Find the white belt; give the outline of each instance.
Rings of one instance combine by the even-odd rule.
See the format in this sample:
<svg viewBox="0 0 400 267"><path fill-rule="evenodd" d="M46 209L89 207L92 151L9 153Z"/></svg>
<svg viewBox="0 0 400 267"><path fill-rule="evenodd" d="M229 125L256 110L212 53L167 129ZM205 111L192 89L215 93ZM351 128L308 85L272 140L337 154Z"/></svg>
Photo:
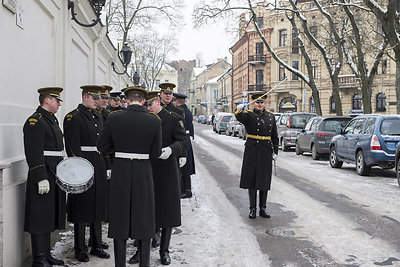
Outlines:
<svg viewBox="0 0 400 267"><path fill-rule="evenodd" d="M81 151L88 152L98 152L97 147L95 146L81 146Z"/></svg>
<svg viewBox="0 0 400 267"><path fill-rule="evenodd" d="M43 155L46 156L64 157L66 156L66 152L64 150L62 151L44 151Z"/></svg>
<svg viewBox="0 0 400 267"><path fill-rule="evenodd" d="M120 152L115 152L115 157L118 158L135 159L149 159L149 154L130 153Z"/></svg>
<svg viewBox="0 0 400 267"><path fill-rule="evenodd" d="M186 130L186 134L190 134L190 131L188 130Z"/></svg>

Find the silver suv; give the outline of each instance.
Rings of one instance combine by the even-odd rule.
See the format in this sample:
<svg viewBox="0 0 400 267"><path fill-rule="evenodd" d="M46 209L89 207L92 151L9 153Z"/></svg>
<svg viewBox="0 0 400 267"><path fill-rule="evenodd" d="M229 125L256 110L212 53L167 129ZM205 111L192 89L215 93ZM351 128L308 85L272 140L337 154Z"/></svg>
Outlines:
<svg viewBox="0 0 400 267"><path fill-rule="evenodd" d="M280 116L277 122L277 127L279 142L281 146L283 151L287 151L290 147L295 147L297 135L302 131L310 119L318 115L314 113L296 112L291 113L285 113Z"/></svg>

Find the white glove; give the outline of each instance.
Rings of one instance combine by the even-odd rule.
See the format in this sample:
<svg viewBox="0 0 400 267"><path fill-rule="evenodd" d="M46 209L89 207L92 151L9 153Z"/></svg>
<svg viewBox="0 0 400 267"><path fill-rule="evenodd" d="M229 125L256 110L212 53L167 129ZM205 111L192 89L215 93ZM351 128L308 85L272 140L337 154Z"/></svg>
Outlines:
<svg viewBox="0 0 400 267"><path fill-rule="evenodd" d="M274 153L272 154L272 158L275 162L277 159L278 155Z"/></svg>
<svg viewBox="0 0 400 267"><path fill-rule="evenodd" d="M183 158L179 158L179 167L181 168L186 164L187 160L187 158L185 157L181 157Z"/></svg>
<svg viewBox="0 0 400 267"><path fill-rule="evenodd" d="M244 109L245 105L246 104L240 104L237 106L237 110L239 110Z"/></svg>
<svg viewBox="0 0 400 267"><path fill-rule="evenodd" d="M161 159L165 160L169 158L172 153L172 149L169 147L164 147L166 148L162 148L162 152L160 156L158 157Z"/></svg>
<svg viewBox="0 0 400 267"><path fill-rule="evenodd" d="M39 181L38 184L38 193L42 195L43 194L47 194L50 190L50 185L48 180L46 179Z"/></svg>
<svg viewBox="0 0 400 267"><path fill-rule="evenodd" d="M107 170L106 171L106 175L107 179L110 179L111 177L111 169Z"/></svg>

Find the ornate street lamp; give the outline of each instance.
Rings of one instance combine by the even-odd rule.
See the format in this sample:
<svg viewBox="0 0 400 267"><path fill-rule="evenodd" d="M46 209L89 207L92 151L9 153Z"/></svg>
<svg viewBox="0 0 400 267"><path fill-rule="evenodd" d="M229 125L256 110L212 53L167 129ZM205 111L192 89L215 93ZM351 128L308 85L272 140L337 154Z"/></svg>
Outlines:
<svg viewBox="0 0 400 267"><path fill-rule="evenodd" d="M101 11L105 4L106 0L88 0L93 8L96 15L96 19L93 19L93 22L90 24L86 24L82 23L77 20L75 11L74 10L74 4L73 0L68 0L68 9L71 9L71 14L72 18L71 19L75 21L78 25L85 27L92 27L96 25L101 19L100 20Z"/></svg>
<svg viewBox="0 0 400 267"><path fill-rule="evenodd" d="M113 68L114 72L115 72L120 75L125 74L127 70L127 67L131 60L132 51L130 47L129 47L127 43L125 43L120 52L121 56L120 58L125 68L126 69L122 72L120 72L116 71L115 66L115 62L111 62L111 64Z"/></svg>

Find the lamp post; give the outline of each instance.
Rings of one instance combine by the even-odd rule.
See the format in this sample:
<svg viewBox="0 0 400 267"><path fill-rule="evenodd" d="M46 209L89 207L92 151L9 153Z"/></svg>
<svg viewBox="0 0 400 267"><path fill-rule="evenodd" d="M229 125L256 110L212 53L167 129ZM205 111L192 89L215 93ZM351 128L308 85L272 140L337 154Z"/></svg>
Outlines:
<svg viewBox="0 0 400 267"><path fill-rule="evenodd" d="M127 67L131 60L132 51L130 47L129 47L127 43L125 43L122 48L120 52L121 56L122 57L119 57L123 64L125 68L126 69L122 72L120 72L116 71L115 66L115 62L111 62L111 64L113 68L114 72L120 75L125 74L127 70Z"/></svg>
<svg viewBox="0 0 400 267"><path fill-rule="evenodd" d="M78 25L85 27L92 27L96 25L101 20L100 18L102 8L106 5L105 4L106 0L89 0L94 10L96 17L91 24L85 24L81 22L76 18L76 14L74 9L75 5L74 1L70 0L68 0L68 9L71 9L71 14L72 18L71 19L75 21Z"/></svg>

